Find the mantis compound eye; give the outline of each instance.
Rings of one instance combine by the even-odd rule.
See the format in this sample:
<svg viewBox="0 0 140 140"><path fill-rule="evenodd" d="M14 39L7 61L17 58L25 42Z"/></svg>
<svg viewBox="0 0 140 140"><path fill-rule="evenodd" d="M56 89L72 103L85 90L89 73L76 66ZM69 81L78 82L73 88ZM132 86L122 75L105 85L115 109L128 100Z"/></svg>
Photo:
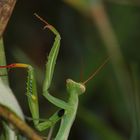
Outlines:
<svg viewBox="0 0 140 140"><path fill-rule="evenodd" d="M86 90L86 88L84 84L80 83L79 85L82 93L84 93Z"/></svg>

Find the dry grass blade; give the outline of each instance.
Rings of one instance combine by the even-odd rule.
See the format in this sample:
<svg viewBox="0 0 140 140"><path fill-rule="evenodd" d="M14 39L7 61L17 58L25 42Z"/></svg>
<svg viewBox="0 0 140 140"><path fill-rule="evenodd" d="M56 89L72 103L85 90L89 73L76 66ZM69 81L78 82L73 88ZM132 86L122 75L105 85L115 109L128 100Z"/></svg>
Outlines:
<svg viewBox="0 0 140 140"><path fill-rule="evenodd" d="M1 105L0 106L0 116L12 124L23 134L31 140L43 140L40 136L36 134L34 130L33 130L22 120L14 113L12 112L7 108Z"/></svg>
<svg viewBox="0 0 140 140"><path fill-rule="evenodd" d="M0 3L0 39L4 31L10 17L16 2L16 0L1 0Z"/></svg>

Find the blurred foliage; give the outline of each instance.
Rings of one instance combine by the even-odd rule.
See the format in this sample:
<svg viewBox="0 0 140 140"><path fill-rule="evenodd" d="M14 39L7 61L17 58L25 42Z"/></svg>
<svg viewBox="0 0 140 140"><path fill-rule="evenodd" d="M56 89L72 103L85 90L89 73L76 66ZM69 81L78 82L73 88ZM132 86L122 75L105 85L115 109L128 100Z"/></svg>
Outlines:
<svg viewBox="0 0 140 140"><path fill-rule="evenodd" d="M136 140L140 139L139 132L139 121L140 115L139 96L139 65L140 59L139 50L139 40L140 34L139 30L140 14L140 8L138 4L124 4L107 0L103 1L95 0L59 0L33 1L21 0L17 2L10 21L4 35L4 40L6 53L7 63L22 62L31 64L35 66L39 92L40 96L39 100L40 104L40 111L42 118L46 118L56 110L52 105L41 96L45 65L46 59L52 45L54 37L49 31L43 31L42 29L43 25L32 15L35 11L58 29L62 38L60 51L50 92L57 97L62 98L67 98L65 87L65 81L68 77L78 81L83 81L100 65L101 65L107 56L111 56L110 61L100 72L96 77L87 84L87 92L83 95L80 98L78 114L70 134L70 140L76 139L85 140L120 140L129 139ZM25 95L26 91L26 71L17 69L14 69L9 71L10 84L22 107L26 116L30 116L29 109L27 103L27 99Z"/></svg>

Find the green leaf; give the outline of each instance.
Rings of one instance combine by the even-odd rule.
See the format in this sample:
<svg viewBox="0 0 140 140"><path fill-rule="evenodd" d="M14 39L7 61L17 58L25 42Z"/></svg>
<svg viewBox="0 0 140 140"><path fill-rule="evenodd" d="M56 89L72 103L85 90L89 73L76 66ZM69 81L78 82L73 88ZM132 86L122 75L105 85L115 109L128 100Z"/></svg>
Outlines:
<svg viewBox="0 0 140 140"><path fill-rule="evenodd" d="M24 116L22 111L13 93L12 92L12 91L8 86L4 85L4 84L0 78L0 104L8 108L23 120L24 120Z"/></svg>

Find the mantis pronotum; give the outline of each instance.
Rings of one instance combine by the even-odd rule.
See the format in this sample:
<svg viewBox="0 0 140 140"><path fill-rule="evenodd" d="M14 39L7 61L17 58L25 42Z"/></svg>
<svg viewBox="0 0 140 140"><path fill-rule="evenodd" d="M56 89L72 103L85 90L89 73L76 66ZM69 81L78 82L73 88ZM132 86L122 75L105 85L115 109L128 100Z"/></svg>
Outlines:
<svg viewBox="0 0 140 140"><path fill-rule="evenodd" d="M98 68L96 72L89 77L89 79L84 82L76 82L70 79L67 79L66 82L67 91L69 94L69 98L67 102L64 101L54 97L48 92L52 79L54 71L56 61L60 46L60 42L61 38L59 33L58 32L53 26L49 24L39 16L35 14L36 17L45 23L44 29L48 28L49 29L56 35L54 43L48 57L48 61L46 64L46 74L43 86L43 96L53 104L61 109L49 118L48 120L41 123L39 121L39 110L37 93L36 84L33 67L31 65L20 63L16 63L5 66L0 66L0 68L26 68L28 72L27 85L27 94L29 106L32 116L34 124L37 129L41 131L53 126L58 120L62 119L61 122L60 127L56 136L55 135L55 140L67 140L69 135L70 130L75 118L77 110L78 104L78 96L85 92L86 88L85 83L93 77L105 64L108 60L107 58L104 63Z"/></svg>

